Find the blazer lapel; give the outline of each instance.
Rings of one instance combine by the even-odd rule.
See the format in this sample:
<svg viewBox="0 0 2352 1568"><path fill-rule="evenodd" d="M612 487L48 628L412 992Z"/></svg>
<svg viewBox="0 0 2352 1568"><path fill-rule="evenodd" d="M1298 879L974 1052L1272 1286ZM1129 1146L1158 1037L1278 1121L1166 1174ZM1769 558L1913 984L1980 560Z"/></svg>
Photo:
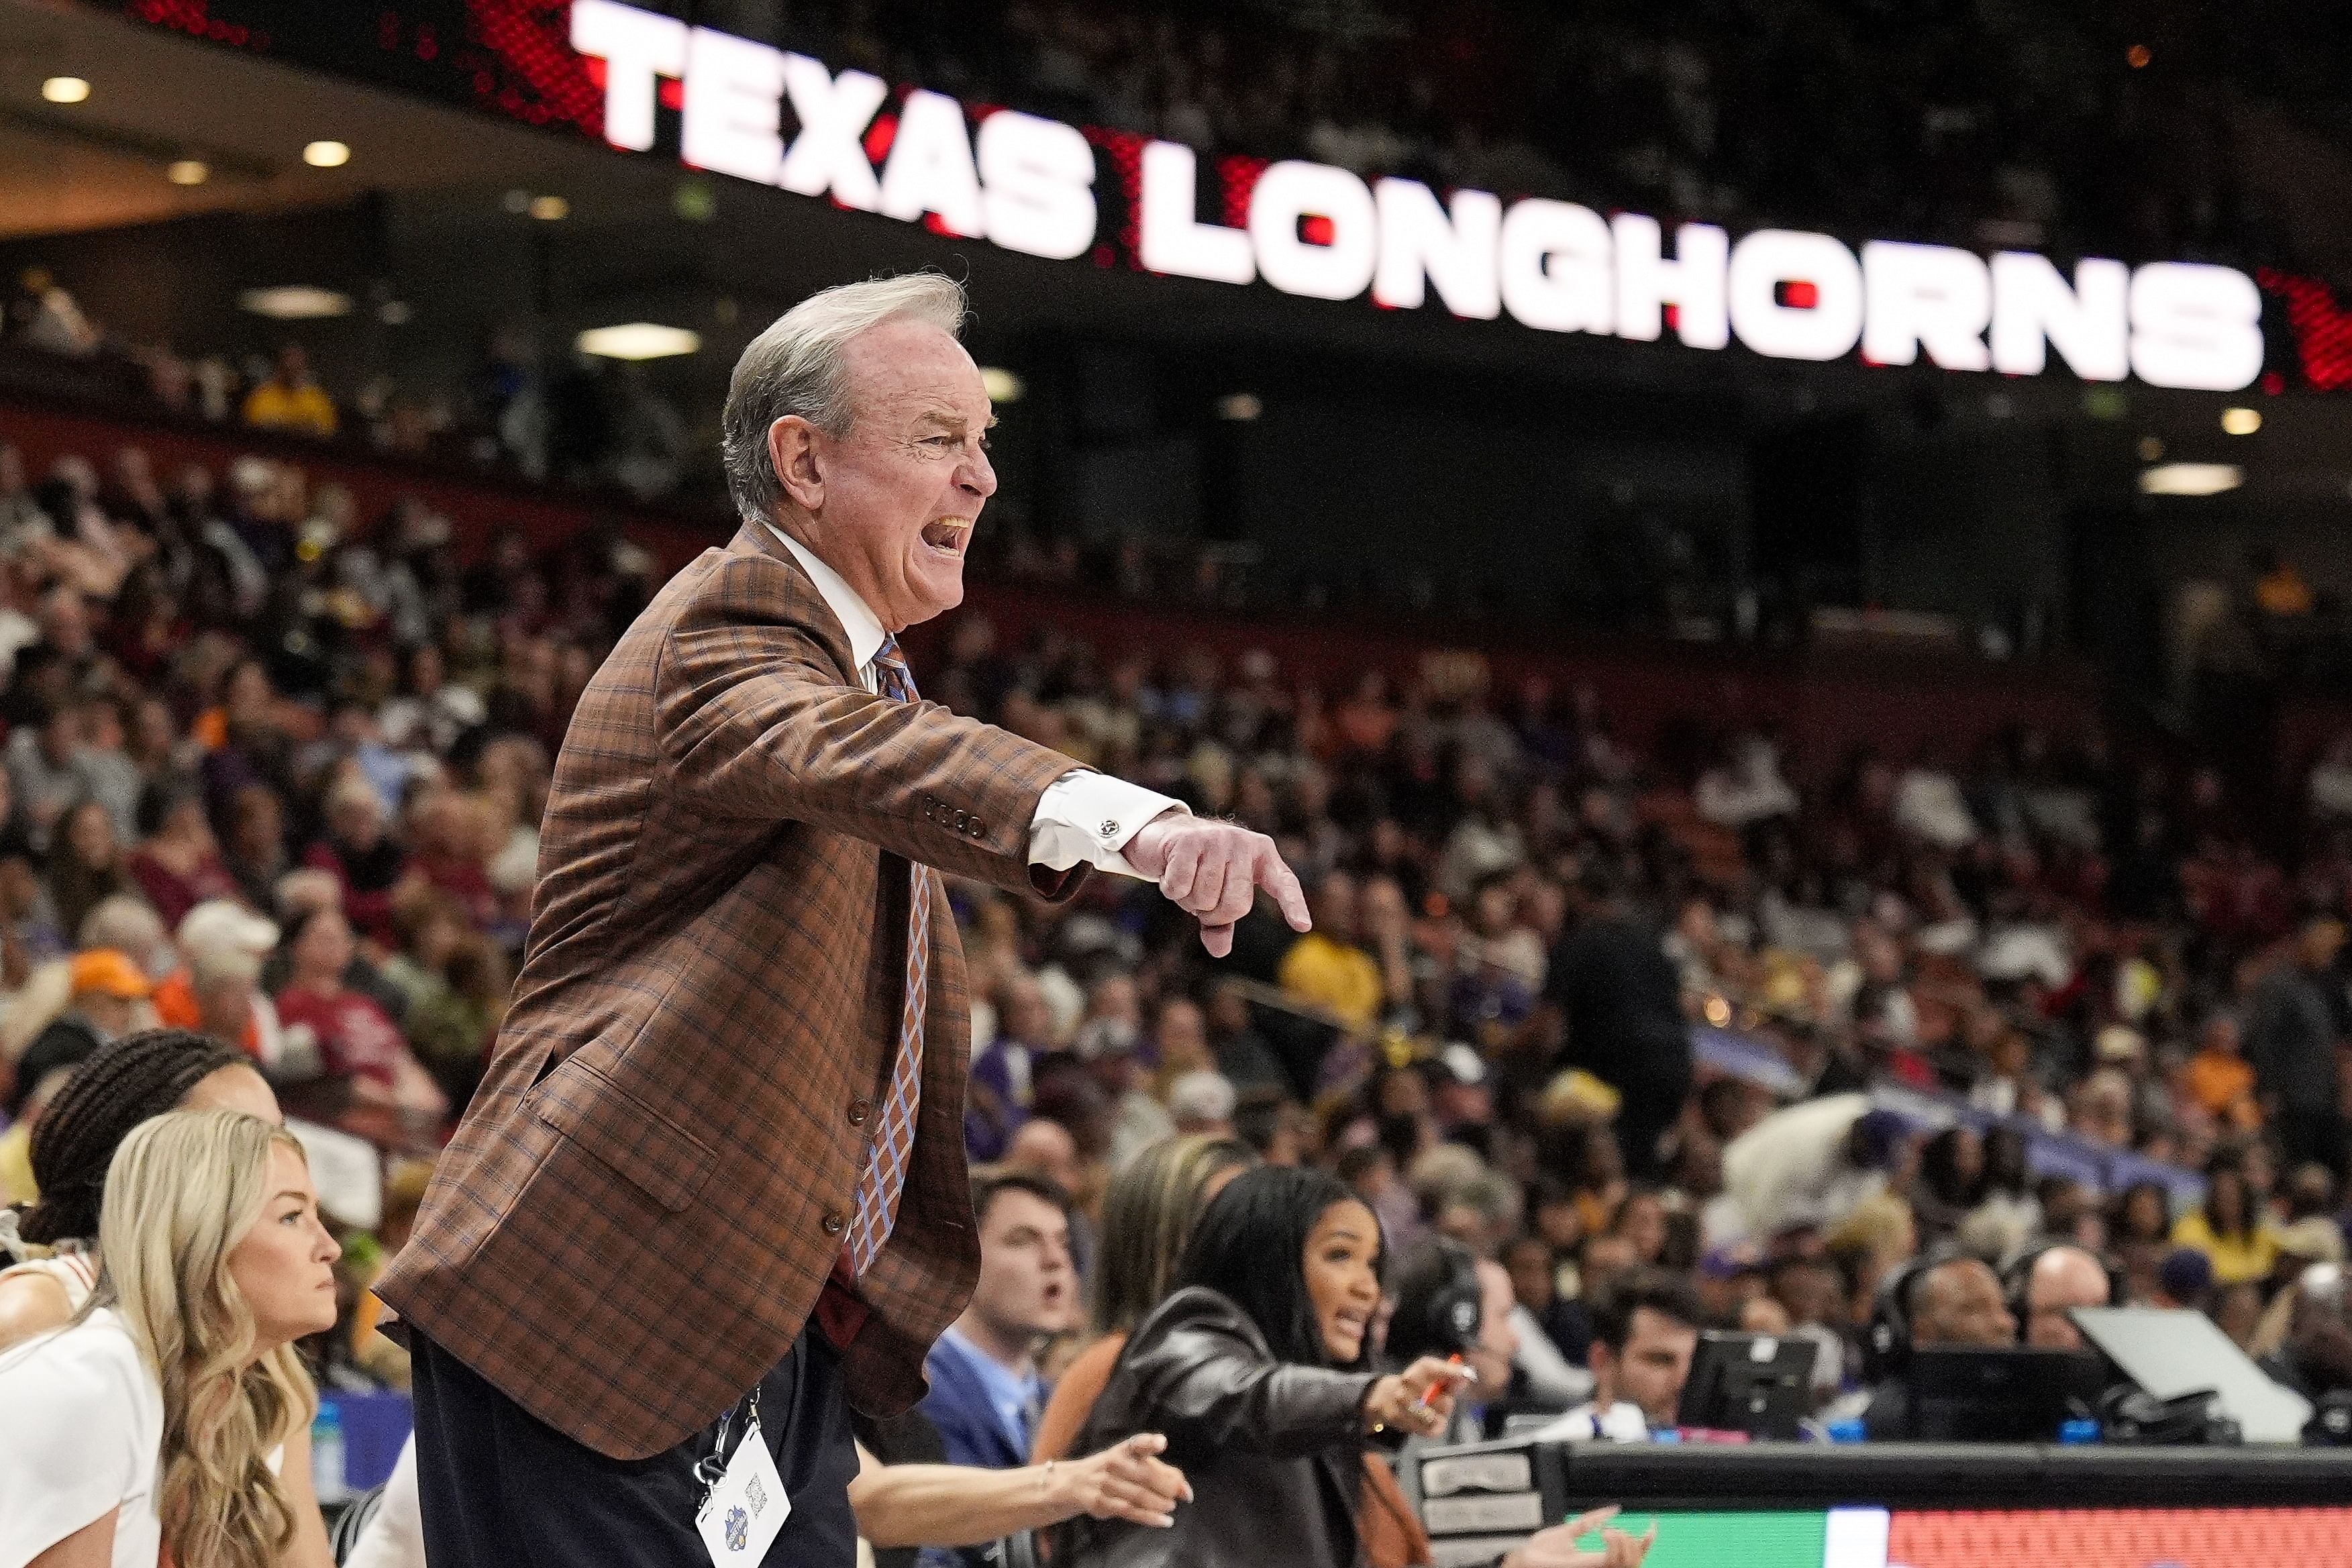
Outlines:
<svg viewBox="0 0 2352 1568"><path fill-rule="evenodd" d="M790 575L795 591L789 601L788 616L813 634L835 664L845 685L862 685L852 657L847 632L800 562L775 537L766 524L745 521L728 548L730 553L757 553L779 562Z"/></svg>

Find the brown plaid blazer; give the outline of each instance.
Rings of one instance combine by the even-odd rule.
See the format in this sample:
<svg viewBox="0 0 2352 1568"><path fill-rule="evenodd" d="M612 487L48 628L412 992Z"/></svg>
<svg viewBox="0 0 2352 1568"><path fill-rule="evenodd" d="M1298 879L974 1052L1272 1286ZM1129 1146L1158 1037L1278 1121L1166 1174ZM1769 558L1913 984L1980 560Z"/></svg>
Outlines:
<svg viewBox="0 0 2352 1568"><path fill-rule="evenodd" d="M626 632L583 695L554 768L525 961L486 1077L433 1177L412 1237L377 1288L397 1312L540 1418L601 1453L628 1460L661 1453L711 1421L785 1356L836 1259L895 1051L904 985L909 861L1012 889L1066 894L1079 878L1029 867L1028 831L1042 791L1075 765L1065 756L931 705L891 703L859 686L845 632L812 581L764 530L749 528L682 570ZM845 1357L852 1400L875 1414L894 1414L921 1396L926 1351L966 1303L979 1270L961 1132L969 1054L965 969L936 874L917 1146L891 1240L859 1284L871 1313Z"/></svg>

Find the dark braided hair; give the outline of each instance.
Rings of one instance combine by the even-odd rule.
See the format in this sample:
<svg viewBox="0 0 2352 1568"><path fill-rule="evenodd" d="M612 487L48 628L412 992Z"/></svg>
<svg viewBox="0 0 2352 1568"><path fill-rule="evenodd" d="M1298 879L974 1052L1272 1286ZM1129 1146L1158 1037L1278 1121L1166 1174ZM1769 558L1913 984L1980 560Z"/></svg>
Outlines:
<svg viewBox="0 0 2352 1568"><path fill-rule="evenodd" d="M27 1154L40 1198L22 1218L21 1232L26 1240L51 1244L65 1239L94 1239L98 1234L104 1185L113 1155L126 1136L142 1122L177 1107L199 1082L226 1067L252 1064L246 1055L209 1037L187 1030L165 1029L136 1032L103 1045L82 1062L51 1101L32 1132Z"/></svg>

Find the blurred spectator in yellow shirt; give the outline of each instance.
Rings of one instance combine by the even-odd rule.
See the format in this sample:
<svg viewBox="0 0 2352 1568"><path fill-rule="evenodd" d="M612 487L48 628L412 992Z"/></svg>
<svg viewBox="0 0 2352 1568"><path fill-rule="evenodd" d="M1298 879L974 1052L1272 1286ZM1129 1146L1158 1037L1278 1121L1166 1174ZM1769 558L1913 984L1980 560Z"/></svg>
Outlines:
<svg viewBox="0 0 2352 1568"><path fill-rule="evenodd" d="M2182 1217L2173 1227L2173 1243L2196 1249L2210 1260L2215 1282L2224 1285L2262 1281L2268 1277L2278 1257L2278 1240L2266 1215L2260 1212L2242 1171L2233 1164L2217 1161L2208 1171L2208 1192L2202 1207Z"/></svg>
<svg viewBox="0 0 2352 1568"><path fill-rule="evenodd" d="M311 376L304 350L298 344L287 343L279 349L272 377L256 385L246 397L242 411L243 421L248 425L327 438L335 434L338 422L334 404Z"/></svg>
<svg viewBox="0 0 2352 1568"><path fill-rule="evenodd" d="M1381 967L1370 952L1359 945L1360 927L1359 889L1355 877L1346 872L1327 873L1309 898L1314 928L1293 945L1279 965L1278 978L1283 989L1300 1000L1322 1008L1357 1028L1368 1026L1378 1017L1385 993Z"/></svg>

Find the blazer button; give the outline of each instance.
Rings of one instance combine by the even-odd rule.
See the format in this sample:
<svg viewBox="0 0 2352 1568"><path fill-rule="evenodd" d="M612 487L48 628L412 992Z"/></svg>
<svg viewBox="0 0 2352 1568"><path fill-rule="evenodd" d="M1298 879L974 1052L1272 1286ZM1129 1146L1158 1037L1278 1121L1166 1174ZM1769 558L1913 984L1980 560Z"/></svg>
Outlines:
<svg viewBox="0 0 2352 1568"><path fill-rule="evenodd" d="M822 1228L827 1237L839 1237L845 1228L845 1221L838 1212L829 1211L822 1218Z"/></svg>
<svg viewBox="0 0 2352 1568"><path fill-rule="evenodd" d="M869 1103L862 1098L855 1098L850 1103L847 1112L847 1119L852 1125L861 1126L866 1123L869 1109Z"/></svg>
<svg viewBox="0 0 2352 1568"><path fill-rule="evenodd" d="M969 832L976 840L985 838L985 824L976 820L970 824Z"/></svg>

